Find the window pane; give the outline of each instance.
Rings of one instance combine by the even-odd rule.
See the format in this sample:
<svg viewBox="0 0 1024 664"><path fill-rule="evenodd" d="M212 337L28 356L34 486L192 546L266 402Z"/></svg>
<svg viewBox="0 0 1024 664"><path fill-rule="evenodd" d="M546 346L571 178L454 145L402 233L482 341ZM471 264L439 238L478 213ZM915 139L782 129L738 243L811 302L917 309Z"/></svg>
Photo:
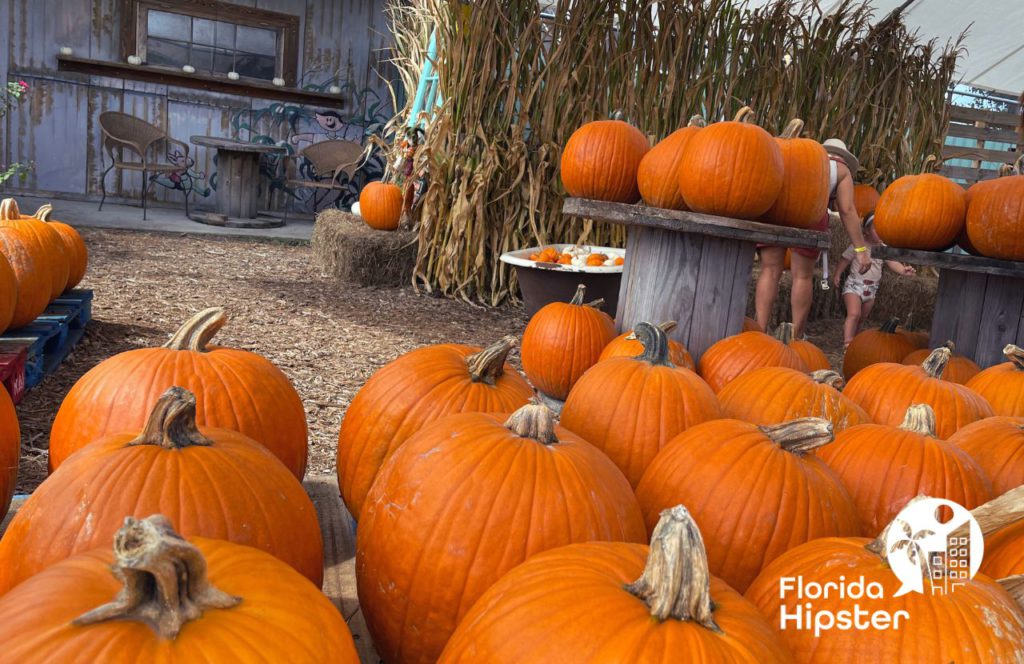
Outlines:
<svg viewBox="0 0 1024 664"><path fill-rule="evenodd" d="M198 72L210 72L213 68L213 49L209 47L198 45L193 45L191 53L191 64L195 67Z"/></svg>
<svg viewBox="0 0 1024 664"><path fill-rule="evenodd" d="M192 42L207 45L214 45L214 41L215 21L207 19L194 18L192 29Z"/></svg>
<svg viewBox="0 0 1024 664"><path fill-rule="evenodd" d="M233 52L221 49L217 49L214 54L214 60L213 71L219 73L225 74L234 70L234 54Z"/></svg>
<svg viewBox="0 0 1024 664"><path fill-rule="evenodd" d="M216 46L233 50L235 47L235 25L226 22L218 21L216 24Z"/></svg>
<svg viewBox="0 0 1024 664"><path fill-rule="evenodd" d="M264 29L245 26L237 26L237 35L236 46L237 50L256 54L272 56L276 54L276 41L277 35L275 31Z"/></svg>
<svg viewBox="0 0 1024 664"><path fill-rule="evenodd" d="M170 66L178 68L185 64L188 64L188 45L185 43L172 41L161 39L155 39L150 37L147 42L147 64Z"/></svg>
<svg viewBox="0 0 1024 664"><path fill-rule="evenodd" d="M147 23L147 32L149 36L183 40L187 40L191 32L191 18L185 15L154 10L148 12Z"/></svg>
<svg viewBox="0 0 1024 664"><path fill-rule="evenodd" d="M273 79L276 75L276 59L271 56L267 56L244 54L238 54L236 62L236 70L240 75L268 80Z"/></svg>

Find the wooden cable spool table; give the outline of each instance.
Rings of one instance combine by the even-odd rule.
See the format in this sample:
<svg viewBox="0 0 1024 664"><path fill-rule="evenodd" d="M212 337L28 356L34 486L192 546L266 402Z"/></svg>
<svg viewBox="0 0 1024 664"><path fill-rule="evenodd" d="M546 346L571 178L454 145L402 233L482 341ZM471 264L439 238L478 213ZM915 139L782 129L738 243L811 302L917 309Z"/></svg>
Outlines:
<svg viewBox="0 0 1024 664"><path fill-rule="evenodd" d="M260 157L265 154L286 154L287 150L281 146L243 141L213 136L192 136L190 140L193 144L217 150L217 176L216 215L194 218L204 223L248 228L253 227L260 228L282 226L283 222L277 219L257 220L258 214L260 171Z"/></svg>
<svg viewBox="0 0 1024 664"><path fill-rule="evenodd" d="M714 342L740 332L746 310L751 272L756 244L825 250L829 249L829 236L825 232L785 227L750 221L636 205L570 198L562 206L565 215L628 226L627 247L615 323L619 331L629 330L638 322L678 321L678 326L668 335L684 344L697 361Z"/></svg>
<svg viewBox="0 0 1024 664"><path fill-rule="evenodd" d="M937 298L930 336L930 347L936 347L953 340L957 352L972 359L983 368L1005 361L1001 351L1007 343L1024 345L1024 262L1001 260L962 254L904 249L884 246L873 249L873 257L938 268L939 274Z"/></svg>

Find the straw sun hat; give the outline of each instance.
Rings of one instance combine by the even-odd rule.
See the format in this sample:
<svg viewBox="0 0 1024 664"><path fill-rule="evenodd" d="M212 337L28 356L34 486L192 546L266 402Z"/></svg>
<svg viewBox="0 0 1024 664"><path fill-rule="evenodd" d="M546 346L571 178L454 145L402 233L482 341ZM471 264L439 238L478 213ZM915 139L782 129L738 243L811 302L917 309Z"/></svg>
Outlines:
<svg viewBox="0 0 1024 664"><path fill-rule="evenodd" d="M855 175L859 169L860 163L858 159L849 151L845 142L837 138L829 138L823 142L823 146L828 153L835 155L843 159L851 172Z"/></svg>

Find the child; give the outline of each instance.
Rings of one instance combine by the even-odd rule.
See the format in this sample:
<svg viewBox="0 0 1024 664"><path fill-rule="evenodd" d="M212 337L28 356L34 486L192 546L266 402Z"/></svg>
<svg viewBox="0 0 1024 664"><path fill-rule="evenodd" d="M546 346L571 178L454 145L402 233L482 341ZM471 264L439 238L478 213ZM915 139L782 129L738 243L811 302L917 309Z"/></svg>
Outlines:
<svg viewBox="0 0 1024 664"><path fill-rule="evenodd" d="M843 286L842 292L847 314L844 326L844 347L849 345L860 329L862 322L867 319L872 309L883 271L883 262L895 273L912 277L916 272L913 267L892 260L872 259L870 268L862 274L854 270L850 271ZM834 273L834 286L839 287L842 274L851 264L854 258L854 248L852 243L843 253ZM873 225L873 215L869 215L864 222L864 236L867 242L873 246L882 244Z"/></svg>

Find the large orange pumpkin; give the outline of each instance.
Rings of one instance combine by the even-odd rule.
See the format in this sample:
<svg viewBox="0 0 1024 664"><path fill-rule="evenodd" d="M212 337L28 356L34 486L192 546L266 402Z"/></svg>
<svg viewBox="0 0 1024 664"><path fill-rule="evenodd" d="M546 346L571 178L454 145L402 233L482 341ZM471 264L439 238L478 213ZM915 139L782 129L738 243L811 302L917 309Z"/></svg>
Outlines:
<svg viewBox="0 0 1024 664"><path fill-rule="evenodd" d="M18 301L18 278L3 252L4 247L0 238L0 334L6 331L14 317Z"/></svg>
<svg viewBox="0 0 1024 664"><path fill-rule="evenodd" d="M762 332L744 332L716 342L705 352L699 363L700 373L716 393L720 392L728 383L743 374L762 367L775 366L789 367L804 372L808 371L807 365L796 351L777 339Z"/></svg>
<svg viewBox="0 0 1024 664"><path fill-rule="evenodd" d="M730 382L718 395L726 416L759 425L772 425L804 417L818 417L830 422L835 432L860 424L870 423L870 419L862 408L842 394L843 379L838 373L831 371L816 371L810 374L783 367L764 367L745 374Z"/></svg>
<svg viewBox="0 0 1024 664"><path fill-rule="evenodd" d="M488 587L531 555L566 544L589 541L645 541L645 530L640 510L624 476L604 454L575 434L554 424L554 415L542 406L524 406L505 421L505 416L482 413L456 414L429 425L399 448L383 467L367 498L358 529L356 567L360 605L378 651L384 660L412 664L435 662L461 618Z"/></svg>
<svg viewBox="0 0 1024 664"><path fill-rule="evenodd" d="M880 238L886 244L897 247L927 250L941 250L952 246L965 225L966 209L966 196L964 188L945 177L932 173L901 177L887 187L881 196L875 211L875 227Z"/></svg>
<svg viewBox="0 0 1024 664"><path fill-rule="evenodd" d="M808 371L829 371L832 367L828 358L821 349L811 342L805 339L797 339L794 335L794 328L792 323L784 322L779 325L775 333L775 338L795 351L805 363Z"/></svg>
<svg viewBox="0 0 1024 664"><path fill-rule="evenodd" d="M733 121L714 123L694 135L687 144L679 168L679 189L688 208L696 212L745 219L756 219L765 214L774 204L782 189L784 178L784 165L782 153L777 142L769 133L751 122L752 110L745 106L736 115Z"/></svg>
<svg viewBox="0 0 1024 664"><path fill-rule="evenodd" d="M667 338L662 328L641 321L635 326L635 334L645 349L642 355L630 358L617 358L598 363L583 375L570 392L561 413L561 424L602 450L623 472L632 485L636 486L648 465L668 441L691 426L723 416L720 404L712 391L702 379L690 370L674 366L669 359Z"/></svg>
<svg viewBox="0 0 1024 664"><path fill-rule="evenodd" d="M685 210L686 206L679 189L677 174L684 150L689 141L706 123L698 114L690 119L688 126L679 129L658 143L644 156L639 165L637 179L639 191L644 203L650 206L668 209Z"/></svg>
<svg viewBox="0 0 1024 664"><path fill-rule="evenodd" d="M857 213L862 219L875 212L876 207L880 198L878 191L873 186L866 184L856 184L854 187L854 202Z"/></svg>
<svg viewBox="0 0 1024 664"><path fill-rule="evenodd" d="M874 364L886 362L897 363L919 347L917 343L898 331L899 319L891 319L876 330L865 330L857 334L846 349L843 364L843 375L848 381L864 368Z"/></svg>
<svg viewBox="0 0 1024 664"><path fill-rule="evenodd" d="M653 528L661 511L677 503L688 507L707 542L710 572L743 593L763 567L790 548L817 537L859 535L862 529L851 497L826 464L810 452L834 440L830 423L818 418L804 418L776 425L759 426L736 420L719 420L694 427L671 441L650 464L635 492L649 528Z"/></svg>
<svg viewBox="0 0 1024 664"><path fill-rule="evenodd" d="M362 189L359 198L360 214L367 226L376 230L392 231L397 229L400 223L403 203L403 195L401 189L393 183L371 182Z"/></svg>
<svg viewBox="0 0 1024 664"><path fill-rule="evenodd" d="M873 541L865 538L821 538L793 548L766 567L745 594L761 610L801 664L854 664L858 662L902 662L976 664L1019 661L1024 655L1024 617L1014 599L998 584L983 573L946 593L944 580L935 584L926 576L922 592L911 592L895 597L902 584L888 564L885 537ZM783 627L783 615L802 616L805 625L816 616L851 616L855 606L861 610L861 624L869 624L876 612L883 611L889 620L885 629L797 628L792 617ZM864 595L856 600L837 590L862 581L864 589L874 587L882 597ZM812 583L818 589L831 587L838 589L823 595L809 589ZM804 596L795 585L798 580L807 590Z"/></svg>
<svg viewBox="0 0 1024 664"><path fill-rule="evenodd" d="M645 349L632 330L616 337L603 349L598 361L602 361L617 357L635 357L641 355ZM669 339L668 344L669 359L674 365L695 371L696 365L688 351L682 343ZM674 329L678 324L674 321L665 321L658 326L667 333Z"/></svg>
<svg viewBox="0 0 1024 664"><path fill-rule="evenodd" d="M383 464L398 447L427 424L447 415L465 412L511 412L524 405L534 396L528 383L504 360L516 341L515 337L506 337L486 348L452 344L433 345L411 351L378 370L357 393L346 412L339 435L337 457L338 483L346 505L354 516L358 518L368 491Z"/></svg>
<svg viewBox="0 0 1024 664"><path fill-rule="evenodd" d="M70 269L70 260L65 248L64 242L57 231L44 222L32 216L22 215L14 199L8 198L0 202L0 228L13 228L21 241L34 244L38 250L36 254L42 261L43 268L48 276L50 288L49 301L53 300L63 292L66 286Z"/></svg>
<svg viewBox="0 0 1024 664"><path fill-rule="evenodd" d="M617 119L590 122L577 129L571 136L565 146L561 158L561 180L570 196L615 202L634 203L640 198L637 180L640 163L651 148L648 140L640 130L626 122Z"/></svg>
<svg viewBox="0 0 1024 664"><path fill-rule="evenodd" d="M160 395L171 386L178 385L194 393L198 401L198 425L236 430L263 444L299 478L304 475L307 456L307 426L302 402L286 376L271 362L252 352L208 345L212 338L227 321L227 314L222 308L211 308L197 314L183 325L163 347L131 350L105 360L87 372L69 391L56 415L50 435L49 459L50 469L54 470L73 452L107 434L141 430Z"/></svg>
<svg viewBox="0 0 1024 664"><path fill-rule="evenodd" d="M800 137L805 122L794 118L787 126L780 137L776 139L780 149L784 166L783 185L774 203L764 216L764 220L774 224L799 228L810 228L820 223L826 214L830 193L830 171L828 154L818 141Z"/></svg>
<svg viewBox="0 0 1024 664"><path fill-rule="evenodd" d="M316 512L307 494L287 469L263 446L241 434L226 429L196 428L194 395L176 386L167 391L158 401L144 429L107 436L75 454L36 489L15 516L0 544L0 595L51 564L99 546L111 538L127 515L139 517L157 512L170 516L183 534L223 539L265 550L283 560L319 586L323 569L322 543Z"/></svg>
<svg viewBox="0 0 1024 664"><path fill-rule="evenodd" d="M19 423L13 403L4 386L0 384L0 522L8 511L16 486L20 457L20 432Z"/></svg>
<svg viewBox="0 0 1024 664"><path fill-rule="evenodd" d="M949 442L936 438L935 412L928 405L918 404L907 409L903 423L898 427L882 424L866 424L848 428L837 435L835 443L820 450L818 454L836 473L852 496L866 533L877 533L899 513L910 499L921 494L951 500L971 509L992 498L992 486L981 467L965 452Z"/></svg>
<svg viewBox="0 0 1024 664"><path fill-rule="evenodd" d="M164 516L156 515L140 521L129 517L114 538L112 557L108 538L103 547L66 559L39 573L0 599L0 640L4 645L2 658L10 662L77 662L187 664L198 662L249 664L266 662L358 664L359 660L348 628L335 606L306 579L278 559L259 550L217 539L181 538Z"/></svg>
<svg viewBox="0 0 1024 664"><path fill-rule="evenodd" d="M952 341L948 341L943 345L951 350L951 357L939 377L948 381L960 384L966 384L970 379L981 371L980 367L968 357L954 353L955 346ZM920 365L925 361L932 351L925 348L912 351L900 363L907 365Z"/></svg>
<svg viewBox="0 0 1024 664"><path fill-rule="evenodd" d="M518 664L526 662L632 662L705 664L731 662L773 664L793 661L763 617L724 581L710 575L700 532L682 506L663 513L648 547L639 544L605 543L574 544L534 556L493 585L466 615L443 652L438 664Z"/></svg>
<svg viewBox="0 0 1024 664"><path fill-rule="evenodd" d="M87 270L88 258L88 250L80 234L71 226L63 222L51 219L52 213L52 207L49 203L41 207L35 214L35 218L48 223L50 227L56 231L64 245L66 255L69 261L69 272L67 282L64 290L72 289L82 281Z"/></svg>
<svg viewBox="0 0 1024 664"><path fill-rule="evenodd" d="M948 439L950 443L956 445L969 454L981 467L992 482L995 494L1001 494L1024 485L1024 417L995 416L983 419L965 426Z"/></svg>
<svg viewBox="0 0 1024 664"><path fill-rule="evenodd" d="M10 329L29 324L44 312L51 299L53 286L61 275L56 266L56 251L51 248L46 235L40 233L37 225L23 222L13 199L4 199L0 204L0 251L6 258L15 276L17 284L17 300L9 324Z"/></svg>
<svg viewBox="0 0 1024 664"><path fill-rule="evenodd" d="M1017 174L998 178L988 186L980 187L972 194L967 215L966 232L971 246L983 255L994 258L1019 261L1024 260L1024 175Z"/></svg>
<svg viewBox="0 0 1024 664"><path fill-rule="evenodd" d="M573 386L590 367L597 363L605 346L615 338L614 320L598 308L603 304L603 299L584 304L585 286L580 284L573 298L568 304L557 302L546 305L531 318L523 335L521 353L523 370L536 388L555 399L564 400Z"/></svg>
<svg viewBox="0 0 1024 664"><path fill-rule="evenodd" d="M1024 349L1009 343L1003 350L1004 355L1008 361L983 370L968 381L966 386L982 396L989 402L995 415L1016 416L1024 417Z"/></svg>
<svg viewBox="0 0 1024 664"><path fill-rule="evenodd" d="M922 364L914 366L892 363L874 364L864 369L851 379L844 391L845 395L862 407L875 423L897 426L902 422L907 409L913 404L928 404L935 411L937 437L947 439L962 426L994 414L991 407L985 399L969 388L940 378L951 353L948 348L942 347L932 351Z"/></svg>

